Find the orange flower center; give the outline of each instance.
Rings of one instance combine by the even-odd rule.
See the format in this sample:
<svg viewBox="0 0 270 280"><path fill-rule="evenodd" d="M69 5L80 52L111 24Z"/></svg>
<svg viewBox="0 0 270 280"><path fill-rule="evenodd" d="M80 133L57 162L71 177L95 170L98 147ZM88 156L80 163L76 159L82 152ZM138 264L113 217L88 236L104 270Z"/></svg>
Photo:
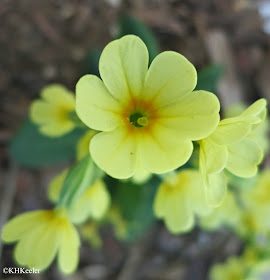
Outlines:
<svg viewBox="0 0 270 280"><path fill-rule="evenodd" d="M128 102L123 111L122 114L123 119L126 126L130 133L131 132L139 132L137 131L143 132L141 131L146 132L152 129L153 125L157 119L158 117L157 111L155 107L153 106L152 102L147 101L133 98Z"/></svg>

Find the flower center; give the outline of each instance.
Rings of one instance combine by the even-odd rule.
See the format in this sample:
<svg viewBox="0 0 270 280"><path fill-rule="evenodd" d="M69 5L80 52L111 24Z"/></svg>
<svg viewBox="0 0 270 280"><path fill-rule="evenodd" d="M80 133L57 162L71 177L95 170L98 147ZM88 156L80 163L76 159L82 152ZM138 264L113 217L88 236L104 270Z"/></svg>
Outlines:
<svg viewBox="0 0 270 280"><path fill-rule="evenodd" d="M145 117L142 113L138 112L134 112L136 113L132 113L129 117L129 121L133 126L138 127L143 127L147 126L149 122L147 117Z"/></svg>

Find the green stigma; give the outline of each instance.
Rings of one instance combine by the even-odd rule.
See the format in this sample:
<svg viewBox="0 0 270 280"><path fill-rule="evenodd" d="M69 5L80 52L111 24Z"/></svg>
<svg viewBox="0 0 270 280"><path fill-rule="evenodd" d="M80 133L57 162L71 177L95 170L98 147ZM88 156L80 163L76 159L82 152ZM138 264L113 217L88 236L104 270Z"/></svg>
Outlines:
<svg viewBox="0 0 270 280"><path fill-rule="evenodd" d="M134 126L137 127L143 127L147 126L149 122L147 117L143 116L140 112L136 112L136 113L131 114L129 118L130 123Z"/></svg>

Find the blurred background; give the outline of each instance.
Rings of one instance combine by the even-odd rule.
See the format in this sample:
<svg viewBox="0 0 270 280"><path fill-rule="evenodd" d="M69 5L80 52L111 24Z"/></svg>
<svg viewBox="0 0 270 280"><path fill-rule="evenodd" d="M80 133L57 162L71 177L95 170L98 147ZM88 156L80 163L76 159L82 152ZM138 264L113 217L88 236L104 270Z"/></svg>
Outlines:
<svg viewBox="0 0 270 280"><path fill-rule="evenodd" d="M270 1L240 0L129 0L47 0L0 0L0 192L0 227L12 216L25 211L51 207L46 198L47 185L68 163L61 163L35 168L22 166L13 160L9 152L9 145L14 134L28 115L29 104L38 97L42 88L50 83L61 83L73 91L79 78L86 73L98 74L96 67L100 52L107 43L123 34L124 30L132 25L133 19L143 24L154 35L153 52L172 50L179 52L188 58L199 71L214 64L222 67L222 74L215 88L215 92L219 97L223 108L239 102L250 104L262 96L270 101ZM2 279L34 279L38 280L51 279L130 280L134 279L161 280L206 280L209 268L212 264L238 252L242 247L242 242L228 232L205 233L195 229L190 234L174 236L169 233L162 224L157 224L138 240L131 243L119 242L109 227L102 231L103 245L100 249L96 250L84 242L81 249L81 258L78 271L69 277L62 277L54 264L43 274L23 275L2 275ZM12 255L13 246L1 245L1 268L5 266L15 267ZM269 156L265 158L264 166L270 166Z"/></svg>

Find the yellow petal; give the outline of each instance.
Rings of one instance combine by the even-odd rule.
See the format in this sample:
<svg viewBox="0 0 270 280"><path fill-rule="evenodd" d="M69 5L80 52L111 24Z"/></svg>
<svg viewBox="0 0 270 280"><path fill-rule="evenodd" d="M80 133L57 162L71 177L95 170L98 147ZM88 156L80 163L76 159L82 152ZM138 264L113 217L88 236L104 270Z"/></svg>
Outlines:
<svg viewBox="0 0 270 280"><path fill-rule="evenodd" d="M68 274L72 273L77 267L79 260L79 250L80 242L77 230L76 229L72 224L67 224L61 235L61 242L59 247L58 260L58 264L60 268L60 269L63 273Z"/></svg>
<svg viewBox="0 0 270 280"><path fill-rule="evenodd" d="M265 118L266 114L265 105L266 107L266 102L264 99L260 99L250 106L238 117L230 118L222 120L219 125L215 132L211 135L211 139L220 145L225 144L231 144L241 140L251 132L251 130L259 126Z"/></svg>
<svg viewBox="0 0 270 280"><path fill-rule="evenodd" d="M47 228L47 223L35 221L35 222L31 223L31 224L27 233L20 237L20 239L15 248L14 253L14 257L15 259L20 265L25 266L30 266L30 261L32 257L33 254L36 254L35 247L35 243L37 243L40 237Z"/></svg>
<svg viewBox="0 0 270 280"><path fill-rule="evenodd" d="M200 224L204 229L211 230L215 230L219 228L223 225L225 225L235 228L233 227L238 227L239 224L241 220L242 213L242 209L240 209L236 202L235 195L233 192L228 190L228 191L224 200L220 206L213 209L210 214L202 217L200 217Z"/></svg>
<svg viewBox="0 0 270 280"><path fill-rule="evenodd" d="M71 131L75 128L75 124L72 122L68 120L67 121L59 123L56 122L48 124L42 125L39 128L40 132L45 135L54 137L61 136Z"/></svg>
<svg viewBox="0 0 270 280"><path fill-rule="evenodd" d="M199 140L200 146L200 166L205 173L204 176L206 176L209 174L214 173L218 173L224 169L226 165L228 158L228 151L226 146L224 145L219 145L212 141L211 138L207 138L200 141Z"/></svg>
<svg viewBox="0 0 270 280"><path fill-rule="evenodd" d="M144 168L142 166L139 159L138 160L137 167L133 176L132 177L133 182L139 184L141 184L145 182L151 177L151 173Z"/></svg>
<svg viewBox="0 0 270 280"><path fill-rule="evenodd" d="M220 106L219 101L215 95L209 92L203 91L196 91L178 100L173 104L169 106L163 108L159 110L160 117L159 122L164 126L172 128L176 130L179 136L184 139L198 140L206 137L212 133L216 128L218 124L220 119L219 114Z"/></svg>
<svg viewBox="0 0 270 280"><path fill-rule="evenodd" d="M53 178L50 183L48 189L48 197L51 202L55 203L58 201L63 184L69 170L67 169L65 169L58 175Z"/></svg>
<svg viewBox="0 0 270 280"><path fill-rule="evenodd" d="M47 212L42 210L38 211L35 211L22 214L17 216L12 219L3 227L2 234L2 238L4 242L12 242L16 241L24 236L28 234L28 232L32 230L32 226L38 222L38 223L42 223L46 217L47 216L43 214Z"/></svg>
<svg viewBox="0 0 270 280"><path fill-rule="evenodd" d="M118 40L113 41L105 47L101 55L99 65L99 69L102 80L112 95L117 99L122 102L126 101L127 98L131 96L136 96L140 94L142 90L148 66L148 52L146 47L142 40L138 37L133 35L127 35Z"/></svg>
<svg viewBox="0 0 270 280"><path fill-rule="evenodd" d="M75 204L70 210L69 217L72 222L78 224L83 222L87 220L90 216L95 219L101 219L105 214L109 206L110 202L110 196L103 181L98 179L93 185L88 188L82 196Z"/></svg>
<svg viewBox="0 0 270 280"><path fill-rule="evenodd" d="M55 231L55 229L48 226L41 234L37 234L34 236L32 236L32 247L31 253L29 256L27 265L29 266L27 267L32 267L43 270L47 268L52 262L56 255L57 251L59 247L60 239L61 239L60 232Z"/></svg>
<svg viewBox="0 0 270 280"><path fill-rule="evenodd" d="M224 200L226 196L227 190L227 180L225 176L224 172L220 172L220 173L208 175L208 183L206 187L206 197L208 202L210 206L217 207L221 205Z"/></svg>
<svg viewBox="0 0 270 280"><path fill-rule="evenodd" d="M263 157L263 153L261 148L253 141L245 137L244 139L234 144L228 145L228 159L226 167L230 172L237 176L246 178L256 175L257 171L257 165L262 161Z"/></svg>
<svg viewBox="0 0 270 280"><path fill-rule="evenodd" d="M197 81L197 73L195 67L183 56L178 53L171 51L167 51L160 54L155 58L151 64L146 76L144 91L144 96L150 100L154 100L157 107L164 106L168 104L173 103L177 98L182 97L191 92L192 92L196 85Z"/></svg>
<svg viewBox="0 0 270 280"><path fill-rule="evenodd" d="M96 130L110 131L116 128L119 124L121 122L119 112L120 109L119 104L111 95L101 80L97 77L93 75L84 75L78 82L76 86L76 112L80 119L89 127Z"/></svg>
<svg viewBox="0 0 270 280"><path fill-rule="evenodd" d="M131 177L134 173L136 168L137 160L137 151L136 142L133 134L129 135L123 128L120 127L111 132L102 132L98 134L93 137L90 143L90 153L94 160L97 165L109 175L115 178L123 179Z"/></svg>
<svg viewBox="0 0 270 280"><path fill-rule="evenodd" d="M174 234L190 230L194 223L194 218L191 210L188 206L188 202L187 202L185 194L178 190L178 188L173 186L169 186L164 182L159 188L155 198L154 205L154 210L156 217L163 218L165 222L168 229Z"/></svg>
<svg viewBox="0 0 270 280"><path fill-rule="evenodd" d="M261 120L262 122L265 118L265 110L267 103L268 102L264 99L259 99L246 109L241 115L242 116L258 116Z"/></svg>
<svg viewBox="0 0 270 280"><path fill-rule="evenodd" d="M89 146L91 138L98 132L94 130L90 130L86 132L78 142L76 148L76 153L77 159L78 161L82 159L85 156L89 154Z"/></svg>
<svg viewBox="0 0 270 280"><path fill-rule="evenodd" d="M71 111L75 109L75 98L74 94L63 86L59 84L53 84L44 88L41 92L41 97L46 101L51 104L54 104Z"/></svg>
<svg viewBox="0 0 270 280"><path fill-rule="evenodd" d="M142 166L147 170L153 173L163 173L171 171L186 163L190 157L192 153L193 149L193 145L191 141L179 139L177 134L174 130L164 127L156 125L152 132L140 135L138 146L139 148L139 158Z"/></svg>
<svg viewBox="0 0 270 280"><path fill-rule="evenodd" d="M212 208L208 203L206 199L206 196L200 174L199 172L195 170L191 170L187 169L188 170L181 171L177 174L179 174L179 183L183 182L183 186L186 190L187 194L187 198L189 202L191 209L196 213L202 215L204 215L209 214Z"/></svg>
<svg viewBox="0 0 270 280"><path fill-rule="evenodd" d="M63 120L65 116L64 115L64 111L62 115L58 107L54 105L50 104L47 103L41 100L36 100L31 104L30 111L30 116L32 121L38 124L42 124L52 122L59 120Z"/></svg>
<svg viewBox="0 0 270 280"><path fill-rule="evenodd" d="M110 202L110 196L104 183L101 179L95 182L95 183L92 187L88 189L84 195L83 195L87 201L87 197L90 198L91 210L91 214L94 219L100 219L103 217L107 210L109 206Z"/></svg>
<svg viewBox="0 0 270 280"><path fill-rule="evenodd" d="M215 131L214 132L209 138L215 142L220 145L226 145L239 141L249 134L248 133L251 131L251 123L243 121L237 117L235 118L222 120Z"/></svg>

